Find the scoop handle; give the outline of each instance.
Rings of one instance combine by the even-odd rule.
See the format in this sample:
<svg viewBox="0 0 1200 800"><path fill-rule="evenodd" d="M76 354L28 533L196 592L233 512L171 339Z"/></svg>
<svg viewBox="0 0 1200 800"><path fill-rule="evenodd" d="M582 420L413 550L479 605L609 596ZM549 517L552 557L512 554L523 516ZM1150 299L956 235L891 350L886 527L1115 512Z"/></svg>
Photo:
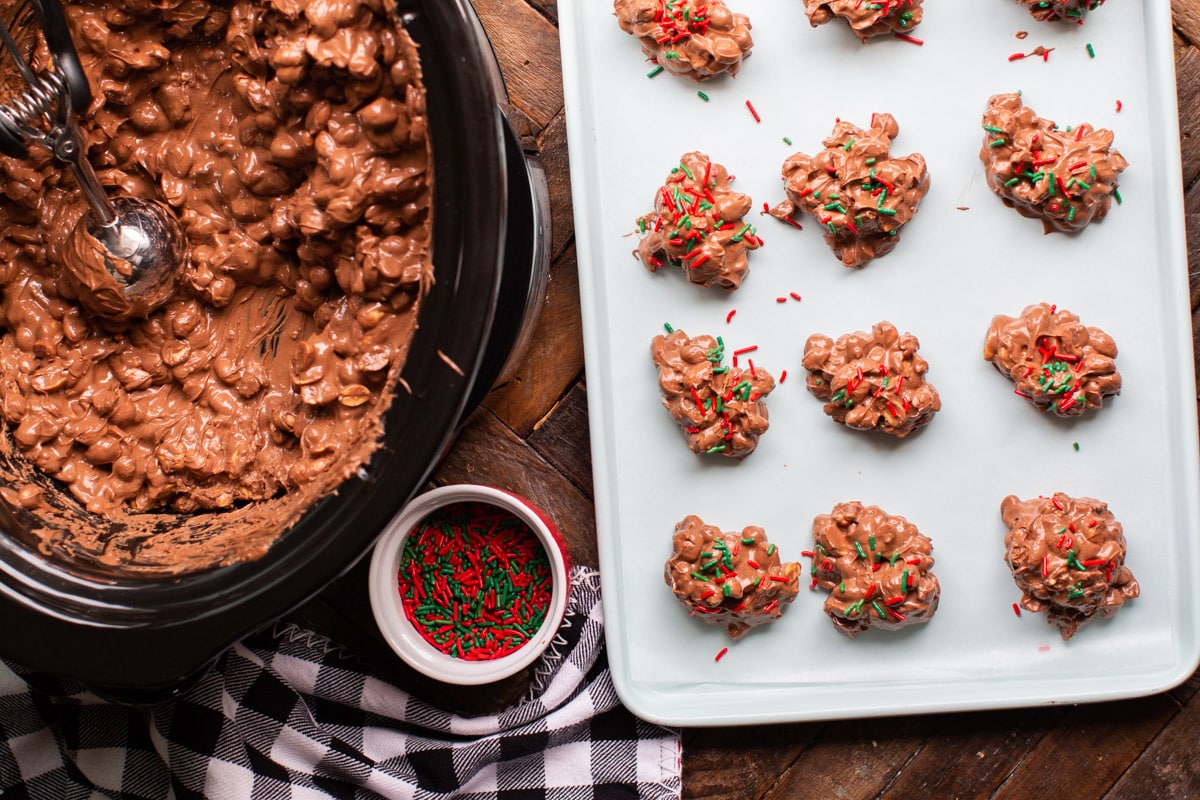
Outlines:
<svg viewBox="0 0 1200 800"><path fill-rule="evenodd" d="M69 90L70 108L75 113L85 113L92 100L90 85L79 59L67 21L64 9L59 0L31 0L31 5L41 24L46 43L55 63L55 69L62 75Z"/></svg>

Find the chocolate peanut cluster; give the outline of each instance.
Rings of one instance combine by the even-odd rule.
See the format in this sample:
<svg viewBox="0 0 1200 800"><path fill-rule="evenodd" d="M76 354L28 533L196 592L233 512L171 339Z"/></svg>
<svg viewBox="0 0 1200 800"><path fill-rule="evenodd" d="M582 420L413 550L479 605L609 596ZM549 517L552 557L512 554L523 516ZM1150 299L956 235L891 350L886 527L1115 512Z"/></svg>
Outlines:
<svg viewBox="0 0 1200 800"><path fill-rule="evenodd" d="M919 24L922 17L922 0L804 0L806 13L811 25L815 27L832 21L837 18L843 18L854 33L865 43L872 37L907 32Z"/></svg>
<svg viewBox="0 0 1200 800"><path fill-rule="evenodd" d="M1027 305L1019 317L995 315L985 338L984 358L1015 383L1015 393L1027 399L1041 410L1050 411L1061 417L1076 417L1091 409L1100 409L1105 398L1120 394L1122 380L1114 362L1118 349L1112 338L1098 328L1084 326L1075 314L1047 303Z"/></svg>
<svg viewBox="0 0 1200 800"><path fill-rule="evenodd" d="M813 396L825 401L824 411L838 423L860 430L875 430L902 438L930 421L941 405L937 390L924 378L929 364L918 354L919 340L909 332L901 336L893 323L882 321L874 325L870 333L860 331L843 335L836 340L819 333L810 336L805 345L802 363L808 374L806 384Z"/></svg>
<svg viewBox="0 0 1200 800"><path fill-rule="evenodd" d="M1058 491L1051 496L1022 500L1010 494L1001 502L1001 516L1009 529L1005 537L1005 557L1017 586L1022 592L1020 607L1032 612L1048 612L1048 623L1059 626L1063 640L1070 639L1080 627L1096 617L1110 618L1129 600L1138 597L1140 588L1130 569L1125 565L1126 545L1122 527L1102 501L1086 497L1075 498Z"/></svg>
<svg viewBox="0 0 1200 800"><path fill-rule="evenodd" d="M1016 0L1027 8L1033 17L1040 21L1052 22L1057 21L1066 21L1083 24L1086 14L1097 9L1104 4L1105 0Z"/></svg>
<svg viewBox="0 0 1200 800"><path fill-rule="evenodd" d="M934 563L931 540L903 517L890 515L879 508L854 501L836 504L830 513L817 516L813 523L814 549L811 556L811 570L816 586L830 593L823 606L836 629L852 638L871 627L892 630L930 621L936 612L940 596L940 584L931 570Z"/></svg>
<svg viewBox="0 0 1200 800"><path fill-rule="evenodd" d="M751 628L779 619L785 606L792 602L798 594L801 565L797 562L782 563L777 547L769 542L762 527L747 526L740 532L722 532L718 527L706 524L698 516L688 515L676 525L673 540L673 551L665 566L664 579L677 599L695 616L712 625L724 625L730 638L741 639Z"/></svg>
<svg viewBox="0 0 1200 800"><path fill-rule="evenodd" d="M771 210L771 215L783 220L802 210L814 217L823 228L825 241L846 267L863 267L874 258L888 253L898 244L902 227L911 221L931 183L924 158L919 153L897 158L890 155L891 140L899 133L899 125L891 114L873 114L869 127L860 128L847 121L838 120L830 136L823 141L824 150L814 156L798 152L785 160L782 171L787 199Z"/></svg>
<svg viewBox="0 0 1200 800"><path fill-rule="evenodd" d="M732 12L722 0L615 0L614 8L620 28L638 39L647 58L671 73L699 81L706 81L723 74L735 76L752 49L751 24L746 15Z"/></svg>
<svg viewBox="0 0 1200 800"><path fill-rule="evenodd" d="M751 210L751 197L732 190L727 169L701 152L685 153L655 195L655 210L638 220L639 228L644 234L636 251L639 258L648 271L655 272L668 266L680 267L691 283L706 287L715 285L730 290L738 289L748 270L748 253L762 246L755 227L742 219Z"/></svg>
<svg viewBox="0 0 1200 800"><path fill-rule="evenodd" d="M725 344L720 337L701 335L693 339L680 329L656 336L651 345L651 354L659 370L659 382L663 405L685 434L689 449L698 454L717 454L741 460L755 450L760 435L768 429L768 413L764 399L776 386L771 374L749 361L746 368L724 365Z"/></svg>
<svg viewBox="0 0 1200 800"><path fill-rule="evenodd" d="M990 99L982 120L984 134L980 157L984 165L987 183L1003 202L1023 216L1041 220L1044 232L1078 232L1094 221L1101 221L1108 214L1113 198L1120 202L1118 176L1129 164L1113 146L1113 132L1083 123L1073 128L1060 129L1053 121L1039 117L1023 103L1020 94L996 94Z"/></svg>

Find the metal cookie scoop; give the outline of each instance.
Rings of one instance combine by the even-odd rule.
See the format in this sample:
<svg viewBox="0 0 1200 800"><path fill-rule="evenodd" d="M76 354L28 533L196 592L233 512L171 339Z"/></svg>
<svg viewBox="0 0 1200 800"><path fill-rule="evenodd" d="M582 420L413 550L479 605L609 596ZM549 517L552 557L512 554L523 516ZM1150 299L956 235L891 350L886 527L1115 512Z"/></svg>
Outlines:
<svg viewBox="0 0 1200 800"><path fill-rule="evenodd" d="M63 266L76 285L81 304L93 314L107 319L122 320L145 316L166 301L173 291L175 278L184 256L184 235L175 216L165 204L143 198L119 197L110 201L86 156L86 149L75 115L91 103L91 89L80 64L60 0L0 0L0 39L13 64L0 63L0 152L15 158L27 158L30 142L47 147L58 160L70 167L91 210L78 221L65 252ZM51 56L52 70L35 70L35 55L39 42L39 31Z"/></svg>

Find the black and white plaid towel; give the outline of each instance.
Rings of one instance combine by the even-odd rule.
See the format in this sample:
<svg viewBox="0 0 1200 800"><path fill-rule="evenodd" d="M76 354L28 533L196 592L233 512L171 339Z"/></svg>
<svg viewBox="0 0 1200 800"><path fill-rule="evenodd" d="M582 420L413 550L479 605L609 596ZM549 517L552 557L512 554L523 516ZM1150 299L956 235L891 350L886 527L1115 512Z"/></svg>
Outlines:
<svg viewBox="0 0 1200 800"><path fill-rule="evenodd" d="M561 634L541 661L527 698L495 716L464 718L439 710L363 672L360 665L326 639L291 625L253 636L227 651L196 687L174 701L143 709L108 704L82 689L37 675L17 674L0 663L0 796L5 800L191 800L326 800L330 798L552 800L661 799L681 796L679 733L641 721L619 704L603 653L603 630L597 573L576 567L570 606Z"/></svg>

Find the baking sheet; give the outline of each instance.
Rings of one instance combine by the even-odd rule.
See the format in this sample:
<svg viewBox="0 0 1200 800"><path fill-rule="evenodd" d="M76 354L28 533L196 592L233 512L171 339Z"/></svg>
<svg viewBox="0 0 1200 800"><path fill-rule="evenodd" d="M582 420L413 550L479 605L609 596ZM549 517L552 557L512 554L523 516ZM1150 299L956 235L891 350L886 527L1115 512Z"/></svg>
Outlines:
<svg viewBox="0 0 1200 800"><path fill-rule="evenodd" d="M664 73L651 78L637 42L618 28L609 0L560 0L559 11L586 354L598 534L610 664L620 698L637 715L664 723L698 725L804 720L1088 701L1141 695L1166 689L1190 676L1200 658L1197 624L1198 506L1197 429L1169 5L1165 0L1117 0L1090 14L1084 26L1040 24L1008 0L928 1L917 45L889 37L863 46L841 22L811 29L799 0L730 0L753 24L755 49L738 76L697 85ZM837 632L821 610L825 594L804 589L782 618L738 641L686 614L662 581L674 524L689 513L728 530L760 524L789 561L811 546L811 520L852 498L906 517L932 538L942 601L933 621L898 632L869 631L852 640ZM896 250L859 271L842 268L808 218L800 232L756 212L783 199L779 167L792 151L815 152L839 116L865 126L873 112L892 112L901 126L892 154L924 153L933 185ZM1010 492L1025 498L1058 490L1105 499L1126 530L1129 564L1143 592L1110 620L1092 622L1066 643L1042 614L1013 614L1019 595L1005 565L999 502ZM980 117L990 94L1019 90L1038 114L1066 125L1110 127L1130 166L1121 178L1122 205L1078 236L1042 235L1040 224L1004 207L985 185L979 159ZM649 274L634 258L636 222L681 154L703 150L737 175L732 187L752 196L763 248L750 254L750 274L736 293L693 286L675 269ZM902 441L836 426L804 387L800 356L808 334L865 330L883 318L918 336L943 408L926 429ZM689 333L722 335L728 351L756 344L755 364L787 377L768 399L771 427L745 462L694 456L662 407L648 344L666 322ZM1069 309L1116 338L1124 391L1098 412L1070 422L1036 412L980 354L991 316L1044 300ZM1039 46L1053 49L1048 58L1008 59Z"/></svg>

